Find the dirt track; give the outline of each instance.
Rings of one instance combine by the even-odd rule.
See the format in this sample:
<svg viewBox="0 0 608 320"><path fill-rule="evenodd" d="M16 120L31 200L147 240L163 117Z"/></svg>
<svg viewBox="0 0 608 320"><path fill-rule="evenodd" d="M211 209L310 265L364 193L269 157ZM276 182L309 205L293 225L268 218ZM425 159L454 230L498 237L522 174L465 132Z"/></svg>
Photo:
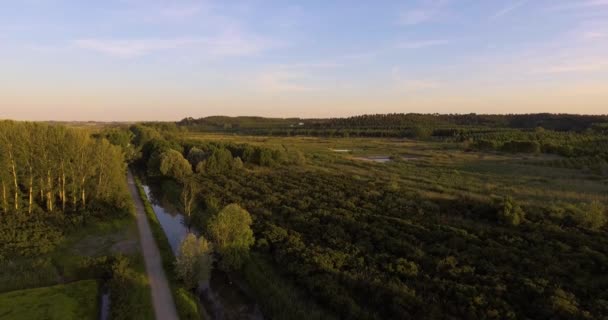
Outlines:
<svg viewBox="0 0 608 320"><path fill-rule="evenodd" d="M161 256L154 239L145 213L144 206L138 192L131 172L129 170L128 177L128 181L129 189L135 205L137 223L139 231L142 250L145 262L145 266L149 279L155 315L157 320L179 320L173 299L165 273L162 266Z"/></svg>

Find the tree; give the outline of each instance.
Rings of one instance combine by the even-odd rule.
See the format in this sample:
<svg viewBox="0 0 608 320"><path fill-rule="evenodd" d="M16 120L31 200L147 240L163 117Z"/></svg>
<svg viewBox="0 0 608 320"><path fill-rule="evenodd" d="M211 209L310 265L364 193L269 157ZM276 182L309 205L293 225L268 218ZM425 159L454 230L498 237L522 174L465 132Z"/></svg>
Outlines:
<svg viewBox="0 0 608 320"><path fill-rule="evenodd" d="M137 153L133 144L132 143L136 135L131 131L124 128L109 128L102 131L101 136L106 138L112 145L120 146L123 152L126 161L130 162L136 159Z"/></svg>
<svg viewBox="0 0 608 320"><path fill-rule="evenodd" d="M498 217L501 222L514 226L519 225L524 219L525 213L521 207L509 196L504 198L498 211Z"/></svg>
<svg viewBox="0 0 608 320"><path fill-rule="evenodd" d="M198 239L196 237L193 233L189 233L180 245L179 252L176 258L175 265L177 277L182 280L188 289L195 289L201 282L205 282L209 280L213 259L211 254L212 250L211 244L202 236Z"/></svg>
<svg viewBox="0 0 608 320"><path fill-rule="evenodd" d="M202 150L196 147L192 147L189 151L187 156L187 160L191 163L192 166L195 166L202 161L203 161L207 158L207 154Z"/></svg>
<svg viewBox="0 0 608 320"><path fill-rule="evenodd" d="M251 215L237 204L230 204L224 208L215 216L210 219L208 228L208 232L222 258L220 265L223 269L232 270L240 268L249 254L249 250L255 241L251 227L252 222Z"/></svg>
<svg viewBox="0 0 608 320"><path fill-rule="evenodd" d="M187 178L185 181L180 194L180 199L183 210L185 215L190 219L196 201L196 197L199 191L198 183L191 178Z"/></svg>
<svg viewBox="0 0 608 320"><path fill-rule="evenodd" d="M225 173L231 171L233 167L233 158L231 152L227 149L222 147L213 150L209 158L205 162L205 172L213 174Z"/></svg>
<svg viewBox="0 0 608 320"><path fill-rule="evenodd" d="M169 150L161 154L160 159L160 164L159 169L161 174L167 176L174 178L181 182L185 181L186 177L192 174L192 168L189 162L183 157L181 153L175 150Z"/></svg>

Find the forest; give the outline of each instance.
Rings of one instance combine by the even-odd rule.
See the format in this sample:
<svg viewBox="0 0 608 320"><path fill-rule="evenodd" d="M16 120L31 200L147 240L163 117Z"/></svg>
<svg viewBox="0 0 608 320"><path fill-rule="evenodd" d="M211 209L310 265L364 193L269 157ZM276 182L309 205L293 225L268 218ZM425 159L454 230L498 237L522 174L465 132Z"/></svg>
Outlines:
<svg viewBox="0 0 608 320"><path fill-rule="evenodd" d="M133 232L134 222L132 217L133 205L127 190L125 177L127 165L123 148L102 137L111 134L113 130L95 136L89 129L53 124L27 122L1 121L0 126L0 176L1 198L0 233L0 318L17 319L98 319L101 307L98 298L112 286L111 309L112 319L149 319L151 310L148 284L144 275L136 240L137 233Z"/></svg>
<svg viewBox="0 0 608 320"><path fill-rule="evenodd" d="M126 196L123 182L125 167L122 151L104 139L92 139L86 131L70 129L60 126L52 126L39 123L25 123L5 121L0 123L0 178L3 218L0 246L0 258L6 255L43 253L53 248L55 243L61 236L63 225L74 224L83 224L91 216L117 215L128 210L129 200Z"/></svg>
<svg viewBox="0 0 608 320"><path fill-rule="evenodd" d="M442 121L451 123L462 138L455 139L436 134L404 139L313 135L313 137L261 136L286 122L262 120L254 136L250 130L234 130L236 123L201 131L187 119L175 125L152 123L133 128L142 156L136 163L142 172L162 186L163 194L188 215L187 225L204 232L223 207L236 203L251 214L255 242L244 264L235 270L246 279L268 318L421 319L550 319L597 319L608 315L607 193L608 189L607 139L596 130L605 117L577 116L500 117L464 116L439 116ZM334 123L352 123L352 130L363 130L358 125L396 116L327 120L327 128ZM189 201L179 200L184 191L190 195ZM386 154L385 164L372 161ZM548 128L537 127L541 120ZM257 122L248 117L243 123Z"/></svg>

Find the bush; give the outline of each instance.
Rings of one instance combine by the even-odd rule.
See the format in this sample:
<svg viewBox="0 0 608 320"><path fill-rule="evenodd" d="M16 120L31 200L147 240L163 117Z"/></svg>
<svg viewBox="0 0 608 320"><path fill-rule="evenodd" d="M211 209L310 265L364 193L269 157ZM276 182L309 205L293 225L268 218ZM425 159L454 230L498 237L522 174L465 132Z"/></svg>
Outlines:
<svg viewBox="0 0 608 320"><path fill-rule="evenodd" d="M507 196L503 200L498 211L498 218L501 222L509 225L516 226L520 224L524 220L525 216L525 212L523 210L511 197Z"/></svg>
<svg viewBox="0 0 608 320"><path fill-rule="evenodd" d="M177 288L174 293L174 300L179 316L180 320L197 320L201 319L200 314L200 309L198 299L194 294L184 288Z"/></svg>
<svg viewBox="0 0 608 320"><path fill-rule="evenodd" d="M608 221L608 217L606 213L606 210L604 205L598 201L595 201L588 204L584 204L575 210L571 210L570 214L575 223L579 226L593 230L597 230L604 226Z"/></svg>

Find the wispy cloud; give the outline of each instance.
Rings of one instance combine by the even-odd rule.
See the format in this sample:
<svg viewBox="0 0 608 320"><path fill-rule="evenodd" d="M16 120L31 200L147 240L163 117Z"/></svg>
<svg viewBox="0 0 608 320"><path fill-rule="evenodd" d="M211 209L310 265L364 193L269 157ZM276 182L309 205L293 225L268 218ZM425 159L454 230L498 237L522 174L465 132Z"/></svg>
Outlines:
<svg viewBox="0 0 608 320"><path fill-rule="evenodd" d="M191 5L175 6L176 5L171 6L167 6L159 9L158 13L162 17L173 19L181 19L194 17L198 15L198 14L202 12L204 7L200 4L189 4Z"/></svg>
<svg viewBox="0 0 608 320"><path fill-rule="evenodd" d="M249 34L240 32L230 31L211 37L181 37L157 39L122 39L100 38L79 39L74 41L74 45L79 48L94 51L111 56L123 58L130 58L142 56L159 52L187 48L191 49L199 54L214 56L244 56L253 55L272 48L280 46L279 42L259 36Z"/></svg>
<svg viewBox="0 0 608 320"><path fill-rule="evenodd" d="M442 87L442 83L428 77L422 76L418 76L414 77L408 76L406 77L399 66L396 66L392 68L390 73L392 78L393 83L392 88L398 92L415 93L422 92L435 89Z"/></svg>
<svg viewBox="0 0 608 320"><path fill-rule="evenodd" d="M591 31L587 31L589 32L585 32L582 34L582 38L586 40L591 40L603 38L607 36L607 34L603 32Z"/></svg>
<svg viewBox="0 0 608 320"><path fill-rule="evenodd" d="M596 61L598 62L586 63L567 63L555 65L540 69L536 69L533 73L544 74L570 73L599 71L608 70L608 61Z"/></svg>
<svg viewBox="0 0 608 320"><path fill-rule="evenodd" d="M438 39L434 39L436 40L428 40L410 41L400 42L397 46L398 48L407 49L417 49L436 46L445 45L451 42L447 40Z"/></svg>
<svg viewBox="0 0 608 320"><path fill-rule="evenodd" d="M74 41L74 45L80 48L94 51L112 56L127 58L135 57L149 54L153 52L180 48L194 44L199 43L204 40L193 38L157 39L135 39L127 40L105 39L92 39L81 39Z"/></svg>
<svg viewBox="0 0 608 320"><path fill-rule="evenodd" d="M415 80L404 80L399 83L399 87L403 90L410 92L418 92L423 91L440 88L441 86L440 82L433 80L429 80L417 79Z"/></svg>
<svg viewBox="0 0 608 320"><path fill-rule="evenodd" d="M566 3L563 3L551 6L548 9L552 11L562 11L578 9L605 7L608 7L608 0L582 0L578 1L574 1Z"/></svg>
<svg viewBox="0 0 608 320"><path fill-rule="evenodd" d="M308 76L303 73L284 70L273 70L275 71L266 72L259 75L255 80L255 87L260 91L268 93L304 92L306 92L318 90L318 88L306 84Z"/></svg>
<svg viewBox="0 0 608 320"><path fill-rule="evenodd" d="M434 1L428 0L424 1L422 5L416 8L405 10L400 13L398 19L398 23L402 25L406 25L410 26L428 22L437 18L441 13L447 3L447 0L436 0Z"/></svg>
<svg viewBox="0 0 608 320"><path fill-rule="evenodd" d="M497 19L508 14L521 7L525 5L529 0L521 0L512 3L506 6L494 14L490 16L490 20Z"/></svg>
<svg viewBox="0 0 608 320"><path fill-rule="evenodd" d="M126 1L119 11L114 12L115 16L133 22L163 23L170 22L182 22L198 18L202 18L209 13L209 3L202 1L193 1L189 0L185 1L164 1L150 0L138 1Z"/></svg>

